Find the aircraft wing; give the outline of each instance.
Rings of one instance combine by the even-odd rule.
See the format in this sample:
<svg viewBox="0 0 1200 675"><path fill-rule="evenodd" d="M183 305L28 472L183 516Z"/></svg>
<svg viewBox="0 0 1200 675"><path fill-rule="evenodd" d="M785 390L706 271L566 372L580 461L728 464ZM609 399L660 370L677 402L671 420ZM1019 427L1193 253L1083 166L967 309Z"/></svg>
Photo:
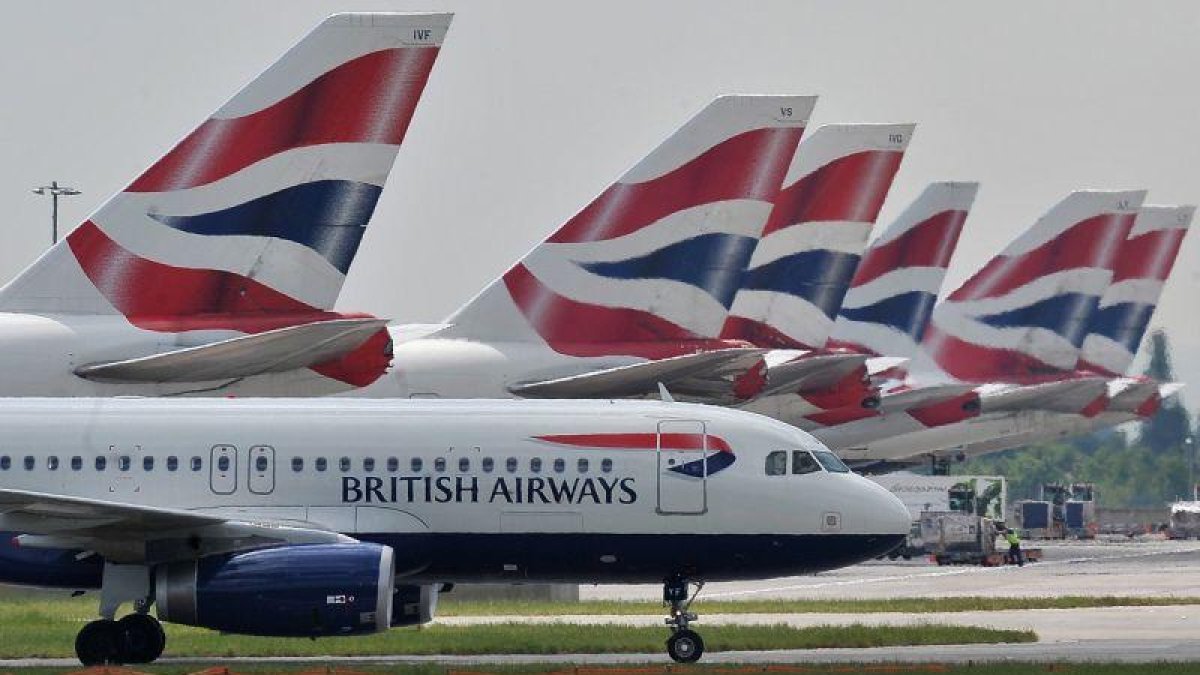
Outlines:
<svg viewBox="0 0 1200 675"><path fill-rule="evenodd" d="M709 375L727 368L731 364L752 358L756 361L765 350L750 348L730 348L695 353L593 371L565 377L523 383L510 386L509 391L518 396L530 398L616 398L657 394L659 382L666 386L674 393L694 394Z"/></svg>
<svg viewBox="0 0 1200 675"><path fill-rule="evenodd" d="M137 358L89 364L78 367L74 372L82 378L105 382L198 382L238 378L270 373L277 373L316 365L344 356L360 346L370 337L386 326L386 319L355 318L318 321Z"/></svg>
<svg viewBox="0 0 1200 675"><path fill-rule="evenodd" d="M19 545L34 548L76 549L96 552L113 562L137 563L169 561L281 544L326 543L354 541L343 535L309 525L239 520L182 510L10 489L0 489L0 530L25 533L16 538Z"/></svg>
<svg viewBox="0 0 1200 675"><path fill-rule="evenodd" d="M812 391L826 389L838 383L847 375L865 363L869 357L863 354L845 353L832 353L826 354L817 352L806 354L792 360L770 366L767 372L767 387L760 396L799 392L805 390Z"/></svg>

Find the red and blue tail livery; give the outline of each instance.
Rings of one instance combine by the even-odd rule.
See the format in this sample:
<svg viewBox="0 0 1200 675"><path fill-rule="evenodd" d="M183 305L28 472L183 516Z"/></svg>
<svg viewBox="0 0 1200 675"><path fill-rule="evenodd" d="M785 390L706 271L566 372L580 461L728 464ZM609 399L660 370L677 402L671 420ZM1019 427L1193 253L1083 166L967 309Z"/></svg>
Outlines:
<svg viewBox="0 0 1200 675"><path fill-rule="evenodd" d="M934 368L958 381L1027 383L1055 379L1074 370L1093 313L1110 281L1118 254L1131 229L1146 192L1142 191L1079 191L1068 196L936 307L922 346Z"/></svg>
<svg viewBox="0 0 1200 675"><path fill-rule="evenodd" d="M54 313L123 314L136 326L150 330L181 331L211 328L255 332L295 323L295 317L328 311L333 307L424 88L450 21L450 15L342 15L330 17L45 255L0 293L0 307L6 310Z"/></svg>
<svg viewBox="0 0 1200 675"><path fill-rule="evenodd" d="M1079 368L1110 376L1122 376L1132 364L1176 259L1195 212L1195 206L1143 206L1139 211L1129 237L1122 246L1111 284L1100 299L1098 309L1092 316L1082 350Z"/></svg>
<svg viewBox="0 0 1200 675"><path fill-rule="evenodd" d="M829 345L875 356L913 357L916 353L926 329L964 224L978 190L978 183L956 182L942 182L929 185L921 194L869 247L856 271L837 317Z"/></svg>
<svg viewBox="0 0 1200 675"><path fill-rule="evenodd" d="M868 236L894 178L915 125L844 124L822 126L802 142L795 155L782 188L774 200L772 211L741 280L721 334L722 338L742 340L763 348L816 349L824 345L859 261Z"/></svg>
<svg viewBox="0 0 1200 675"><path fill-rule="evenodd" d="M149 343L188 348L310 324L349 319L332 311L429 76L452 16L446 14L344 14L331 16L36 262L0 292L0 310L52 317L92 316L124 318L128 323L120 340L124 353L105 346L94 346L101 359L143 357L148 349L132 345ZM390 361L390 337L382 328L358 348L342 347L335 362L308 365L324 376L352 386L366 386L384 373ZM249 364L250 345L238 343L204 354L207 365L187 372L223 373L236 380L261 372L258 365L231 369L231 362ZM300 344L295 334L264 338L252 346L266 369L295 360L296 351L276 355L269 344ZM169 358L196 364L201 356L178 354ZM312 343L303 348L320 355L327 347ZM137 332L176 334L166 341ZM227 365L212 369L213 359Z"/></svg>
<svg viewBox="0 0 1200 675"><path fill-rule="evenodd" d="M725 346L716 339L786 172L815 101L813 97L736 95L719 97L449 320L453 326L446 334L494 341L543 342L558 354L574 356L625 356L658 358Z"/></svg>

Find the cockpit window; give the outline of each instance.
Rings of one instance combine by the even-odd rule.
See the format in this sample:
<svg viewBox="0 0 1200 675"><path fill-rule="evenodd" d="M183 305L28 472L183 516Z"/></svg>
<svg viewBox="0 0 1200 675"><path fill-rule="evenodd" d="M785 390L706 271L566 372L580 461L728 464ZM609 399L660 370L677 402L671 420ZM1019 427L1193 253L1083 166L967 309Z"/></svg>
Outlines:
<svg viewBox="0 0 1200 675"><path fill-rule="evenodd" d="M836 473L849 473L850 469L838 458L832 452L826 451L818 451L814 453L817 459L824 468L828 471Z"/></svg>
<svg viewBox="0 0 1200 675"><path fill-rule="evenodd" d="M787 470L787 453L783 451L774 451L767 454L766 461L765 471L767 475L784 475Z"/></svg>
<svg viewBox="0 0 1200 675"><path fill-rule="evenodd" d="M801 450L794 450L792 453L792 475L798 475L819 472L821 469L819 465L809 452Z"/></svg>

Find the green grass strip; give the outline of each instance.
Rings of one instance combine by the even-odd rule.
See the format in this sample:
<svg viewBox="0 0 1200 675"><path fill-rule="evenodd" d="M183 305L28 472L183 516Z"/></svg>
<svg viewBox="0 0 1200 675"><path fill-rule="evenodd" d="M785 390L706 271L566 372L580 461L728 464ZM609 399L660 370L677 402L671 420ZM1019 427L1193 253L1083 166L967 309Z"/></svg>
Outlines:
<svg viewBox="0 0 1200 675"><path fill-rule="evenodd" d="M167 625L168 644L165 656L334 656L613 653L656 653L663 650L667 629L619 625L541 624L504 624L465 626L436 625L395 630L368 636L312 639L263 638L222 634L198 628ZM698 627L709 651L803 649L830 647L864 647L910 645L1033 642L1037 635L1029 631L932 624L905 626L823 626L800 629L783 625L745 626L716 625ZM73 656L73 640L81 624L29 613L22 622L0 622L0 658Z"/></svg>
<svg viewBox="0 0 1200 675"><path fill-rule="evenodd" d="M1182 675L1200 673L1200 665L1189 663L1124 664L1108 663L1075 664L1010 662L954 665L933 663L925 664L822 664L816 663L790 664L707 664L703 662L692 665L645 664L608 666L567 664L489 665L395 664L341 663L327 665L231 664L228 671L231 675L266 673L282 675L313 675L318 672L333 675L354 675L358 673L393 673L397 675L678 675L683 672L692 675L844 675L848 674L895 675L945 674L958 675L999 675L1052 673L1056 675L1142 675L1150 671L1157 675ZM130 671L151 673L155 675L211 675L214 671L197 664L174 664L170 665L137 666ZM55 674L77 671L58 668L23 668L20 673Z"/></svg>

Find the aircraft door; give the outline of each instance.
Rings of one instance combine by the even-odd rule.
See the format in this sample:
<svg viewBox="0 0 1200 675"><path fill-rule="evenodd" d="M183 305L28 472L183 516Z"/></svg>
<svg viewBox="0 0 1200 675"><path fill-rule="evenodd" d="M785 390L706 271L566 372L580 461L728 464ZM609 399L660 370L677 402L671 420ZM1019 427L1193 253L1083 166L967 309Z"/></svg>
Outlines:
<svg viewBox="0 0 1200 675"><path fill-rule="evenodd" d="M109 492L118 495L131 495L141 492L141 479L145 472L142 462L142 447L138 445L111 445L105 456L111 479L109 486Z"/></svg>
<svg viewBox="0 0 1200 675"><path fill-rule="evenodd" d="M224 495L233 494L237 487L237 450L235 446L229 445L216 445L211 448L210 455L210 488L214 493Z"/></svg>
<svg viewBox="0 0 1200 675"><path fill-rule="evenodd" d="M275 452L272 446L259 445L251 447L249 451L248 474L248 486L251 493L262 495L273 493L275 482L275 463L274 458Z"/></svg>
<svg viewBox="0 0 1200 675"><path fill-rule="evenodd" d="M707 437L704 423L699 421L663 421L658 424L657 458L658 462L658 513L663 514L700 514L706 512L707 450Z"/></svg>

